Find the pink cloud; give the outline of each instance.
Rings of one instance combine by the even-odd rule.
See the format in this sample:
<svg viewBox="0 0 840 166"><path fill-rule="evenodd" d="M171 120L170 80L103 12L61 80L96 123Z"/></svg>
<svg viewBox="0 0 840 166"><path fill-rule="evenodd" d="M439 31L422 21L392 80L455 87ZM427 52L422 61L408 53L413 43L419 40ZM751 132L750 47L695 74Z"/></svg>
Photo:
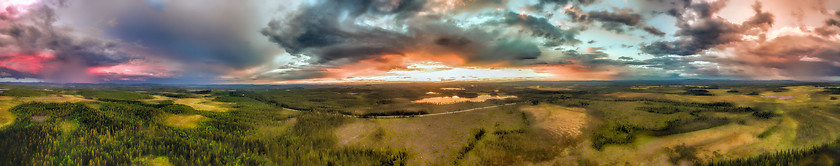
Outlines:
<svg viewBox="0 0 840 166"><path fill-rule="evenodd" d="M87 69L87 75L99 77L106 81L117 80L144 80L150 78L167 78L175 76L175 71L169 69L173 66L171 66L163 63L139 59L135 59L125 63L109 66L91 67Z"/></svg>

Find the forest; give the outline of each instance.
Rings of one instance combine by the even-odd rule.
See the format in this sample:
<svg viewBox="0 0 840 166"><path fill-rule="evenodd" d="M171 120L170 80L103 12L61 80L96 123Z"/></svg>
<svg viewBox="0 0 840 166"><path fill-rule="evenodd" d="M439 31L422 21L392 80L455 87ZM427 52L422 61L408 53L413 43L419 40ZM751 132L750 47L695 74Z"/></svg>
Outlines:
<svg viewBox="0 0 840 166"><path fill-rule="evenodd" d="M51 85L0 85L0 165L515 165L543 163L589 165L636 164L646 162L679 165L687 163L702 165L831 165L840 159L840 128L836 85L823 83L730 83L726 84L692 83L668 83L640 85L632 82L581 83L571 82L516 82L512 83L466 83L415 85L396 84L353 86L245 88L232 86L185 87L150 85L101 85L79 86ZM420 99L440 97L477 98L482 95L517 97L476 102L468 100L445 104L419 103ZM714 134L732 132L740 139L736 144L721 139L733 136ZM610 155L631 155L625 158L605 158ZM646 156L664 156L661 160L651 160ZM785 99L770 96L792 96ZM703 140L684 140L698 137ZM737 152L741 148L750 153Z"/></svg>

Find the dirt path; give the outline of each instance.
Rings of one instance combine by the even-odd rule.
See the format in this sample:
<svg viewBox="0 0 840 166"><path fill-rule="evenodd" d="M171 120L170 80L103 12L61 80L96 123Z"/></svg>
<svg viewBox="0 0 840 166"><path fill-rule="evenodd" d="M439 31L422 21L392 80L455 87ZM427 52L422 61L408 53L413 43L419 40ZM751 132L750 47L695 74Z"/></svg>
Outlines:
<svg viewBox="0 0 840 166"><path fill-rule="evenodd" d="M446 115L460 113L475 111L480 110L500 107L501 106L507 106L514 105L517 103L508 103L508 104L489 106L462 110L447 112L429 114L415 115L407 115L385 116L371 116L351 115L335 113L329 113L310 111L306 111L298 110L287 108L283 108L281 109L300 112L312 112L316 113L323 114L337 115L345 117L362 118L377 118L384 119L403 118L424 117L435 116Z"/></svg>

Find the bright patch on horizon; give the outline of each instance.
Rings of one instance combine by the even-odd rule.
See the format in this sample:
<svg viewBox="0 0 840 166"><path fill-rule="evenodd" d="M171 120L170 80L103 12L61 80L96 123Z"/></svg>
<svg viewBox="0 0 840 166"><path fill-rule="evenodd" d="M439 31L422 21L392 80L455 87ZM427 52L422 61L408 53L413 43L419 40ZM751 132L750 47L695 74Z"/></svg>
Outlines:
<svg viewBox="0 0 840 166"><path fill-rule="evenodd" d="M329 78L313 79L297 81L282 81L276 83L336 83L359 82L444 82L467 81L505 81L528 80L548 80L555 77L554 74L546 72L539 72L532 69L524 68L492 68L470 67L451 67L438 62L423 62L411 64L403 69L393 69L382 74L365 76L338 78Z"/></svg>

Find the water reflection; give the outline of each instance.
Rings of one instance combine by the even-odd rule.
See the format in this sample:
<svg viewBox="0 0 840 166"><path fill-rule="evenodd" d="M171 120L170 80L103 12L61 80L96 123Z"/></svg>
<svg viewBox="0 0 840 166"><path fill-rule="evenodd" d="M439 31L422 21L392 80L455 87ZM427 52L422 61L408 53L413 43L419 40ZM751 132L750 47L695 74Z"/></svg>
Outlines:
<svg viewBox="0 0 840 166"><path fill-rule="evenodd" d="M479 97L473 98L466 98L457 96L431 97L413 101L413 102L418 103L422 103L443 104L449 104L461 102L483 102L487 100L494 99L500 99L498 100L513 98L517 98L517 96L500 96L482 95L477 96Z"/></svg>

